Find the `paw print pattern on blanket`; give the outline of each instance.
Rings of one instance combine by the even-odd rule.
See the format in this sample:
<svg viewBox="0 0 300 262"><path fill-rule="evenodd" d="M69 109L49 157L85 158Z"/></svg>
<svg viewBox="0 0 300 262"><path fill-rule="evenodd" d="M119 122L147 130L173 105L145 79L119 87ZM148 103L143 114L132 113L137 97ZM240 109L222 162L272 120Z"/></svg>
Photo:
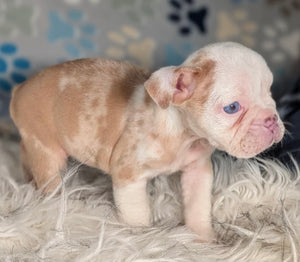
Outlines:
<svg viewBox="0 0 300 262"><path fill-rule="evenodd" d="M205 6L197 7L194 0L169 0L169 4L171 5L172 9L171 13L168 15L168 19L173 23L178 26L178 31L181 35L186 36L190 35L193 29L196 28L200 34L206 34L207 32L206 20L208 15L208 8Z"/></svg>
<svg viewBox="0 0 300 262"><path fill-rule="evenodd" d="M290 32L287 24L282 20L276 20L272 26L265 26L263 29L264 35L266 39L262 42L262 46L265 51L270 53L271 61L275 63L280 63L286 60L287 57L299 57L300 53L299 47L300 45L300 30L295 30Z"/></svg>
<svg viewBox="0 0 300 262"><path fill-rule="evenodd" d="M146 21L150 18L154 16L155 8L154 10L155 3L156 5L159 0L129 0L111 0L110 2L112 5L114 9L118 9L128 17L132 22L136 23L140 23L144 21Z"/></svg>
<svg viewBox="0 0 300 262"><path fill-rule="evenodd" d="M74 10L74 9L67 12L66 17L55 11L49 12L49 29L47 35L48 41L52 43L60 41L63 42L64 49L68 54L74 58L78 58L84 56L89 52L96 51L96 46L93 41L93 37L96 33L96 27L92 24L86 22L83 13L79 10Z"/></svg>
<svg viewBox="0 0 300 262"><path fill-rule="evenodd" d="M24 74L31 66L30 62L27 58L15 56L18 52L18 48L15 44L11 43L4 43L0 45L0 90L6 93L10 93L10 92L15 84L19 84L26 80L26 75Z"/></svg>
<svg viewBox="0 0 300 262"><path fill-rule="evenodd" d="M152 67L153 63L153 54L156 44L154 40L149 37L143 38L138 30L134 27L125 25L126 26L122 26L119 32L113 31L108 32L107 36L111 43L110 47L106 49L106 54L110 57L114 59L127 59L132 60L137 63L137 64L148 68Z"/></svg>
<svg viewBox="0 0 300 262"><path fill-rule="evenodd" d="M268 4L269 4L278 8L280 14L285 17L289 17L300 11L300 0L283 0L285 1L279 0L267 0Z"/></svg>
<svg viewBox="0 0 300 262"><path fill-rule="evenodd" d="M237 9L229 13L224 11L220 11L217 16L217 25L216 38L220 41L228 41L228 40L241 42L242 43L249 47L254 47L256 43L255 42L255 37L254 33L257 31L258 27L256 23L248 19L248 15L245 10L241 9Z"/></svg>
<svg viewBox="0 0 300 262"><path fill-rule="evenodd" d="M11 36L17 36L21 34L26 35L33 35L36 31L36 19L38 16L38 6L29 4L24 1L10 0L0 1L0 2L0 35L4 37Z"/></svg>
<svg viewBox="0 0 300 262"><path fill-rule="evenodd" d="M100 0L64 0L65 3L71 5L79 5L83 3L87 3L87 2L94 5L98 4L102 1Z"/></svg>

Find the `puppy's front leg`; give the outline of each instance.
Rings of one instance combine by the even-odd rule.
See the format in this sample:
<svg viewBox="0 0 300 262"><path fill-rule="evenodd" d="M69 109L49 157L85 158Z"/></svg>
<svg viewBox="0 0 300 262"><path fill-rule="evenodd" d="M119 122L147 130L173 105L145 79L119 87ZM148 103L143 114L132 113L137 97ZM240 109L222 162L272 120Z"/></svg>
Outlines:
<svg viewBox="0 0 300 262"><path fill-rule="evenodd" d="M115 202L122 220L130 225L137 226L150 226L150 208L146 190L147 180L145 179L140 179L130 183L126 185L117 185L114 182L114 196Z"/></svg>
<svg viewBox="0 0 300 262"><path fill-rule="evenodd" d="M205 158L205 160L197 160L188 165L183 171L181 181L183 192L184 208L184 212L185 222L187 226L199 235L201 241L210 242L214 239L214 234L211 223L211 194L213 178L213 173L212 164L210 158Z"/></svg>

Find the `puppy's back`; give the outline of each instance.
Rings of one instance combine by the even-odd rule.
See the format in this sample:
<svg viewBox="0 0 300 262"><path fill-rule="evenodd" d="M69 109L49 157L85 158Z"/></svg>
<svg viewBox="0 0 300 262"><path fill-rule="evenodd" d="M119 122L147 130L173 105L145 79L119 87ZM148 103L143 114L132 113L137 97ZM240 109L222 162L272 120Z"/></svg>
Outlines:
<svg viewBox="0 0 300 262"><path fill-rule="evenodd" d="M20 131L22 137L30 135L38 139L45 147L51 147L54 141L58 142L68 154L84 161L80 156L85 151L95 152L100 150L96 146L98 140L105 141L105 151L110 152L124 125L124 115L127 109L129 101L135 89L143 84L150 74L138 67L126 62L121 62L103 59L80 59L67 62L45 69L22 84L14 88L10 106L11 116ZM108 155L102 160L106 163L110 153L101 155Z"/></svg>

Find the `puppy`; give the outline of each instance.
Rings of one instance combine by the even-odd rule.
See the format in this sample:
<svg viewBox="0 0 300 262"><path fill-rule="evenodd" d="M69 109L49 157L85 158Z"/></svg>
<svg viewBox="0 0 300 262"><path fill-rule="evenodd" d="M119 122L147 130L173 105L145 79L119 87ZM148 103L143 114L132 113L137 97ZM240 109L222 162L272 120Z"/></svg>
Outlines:
<svg viewBox="0 0 300 262"><path fill-rule="evenodd" d="M131 225L150 225L150 210L147 202L146 187L147 180L161 174L169 174L181 169L184 206L184 214L186 225L199 235L201 240L210 241L214 238L211 223L211 192L213 176L211 155L216 148L225 151L238 158L251 158L283 138L284 127L276 111L275 103L271 96L270 89L273 77L264 59L257 53L239 44L229 42L209 45L192 54L182 65L165 67L151 74L129 63L98 59L82 59L64 63L48 68L14 89L10 107L11 116L19 130L22 138L21 144L22 164L28 178L33 178L38 188L43 188L44 192L51 192L61 181L60 172L65 166L67 157L70 156L88 165L99 168L112 176L114 197L121 219Z"/></svg>

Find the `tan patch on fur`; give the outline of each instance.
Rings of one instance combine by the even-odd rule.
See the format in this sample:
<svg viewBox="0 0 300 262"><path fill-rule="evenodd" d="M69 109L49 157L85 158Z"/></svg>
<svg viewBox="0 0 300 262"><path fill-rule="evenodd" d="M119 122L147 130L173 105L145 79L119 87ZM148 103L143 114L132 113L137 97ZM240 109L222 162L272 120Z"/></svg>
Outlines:
<svg viewBox="0 0 300 262"><path fill-rule="evenodd" d="M91 119L91 114L90 116L89 114L85 116L85 119L88 121L92 120Z"/></svg>
<svg viewBox="0 0 300 262"><path fill-rule="evenodd" d="M79 130L80 126L79 119L81 114L83 110L83 106L81 101L87 91L83 88L74 88L69 84L59 95L59 100L57 104L56 102L54 107L55 123L64 123L60 127L60 132L63 132L64 135L68 134L68 137L72 138L78 135ZM65 101L62 103L59 101ZM76 108L76 110L73 109Z"/></svg>
<svg viewBox="0 0 300 262"><path fill-rule="evenodd" d="M139 126L143 126L144 124L144 120L141 119L137 121L137 125Z"/></svg>
<svg viewBox="0 0 300 262"><path fill-rule="evenodd" d="M202 64L199 68L199 72L197 75L197 85L193 94L190 99L186 101L186 107L191 109L195 112L199 111L199 105L204 105L206 102L212 90L212 85L214 81L215 70L215 62L211 60L205 60L207 61L202 61Z"/></svg>
<svg viewBox="0 0 300 262"><path fill-rule="evenodd" d="M154 140L158 138L159 135L156 133L151 133L150 135L153 140L154 138Z"/></svg>
<svg viewBox="0 0 300 262"><path fill-rule="evenodd" d="M118 174L117 179L114 180L116 184L116 186L123 186L135 181L136 175L134 172L132 167L128 166L124 166Z"/></svg>
<svg viewBox="0 0 300 262"><path fill-rule="evenodd" d="M67 135L68 139L64 143L68 145L68 152L79 160L95 167L99 167L106 172L109 172L109 163L114 147L123 131L128 103L136 87L142 84L149 77L148 73L137 67L128 63L107 60L93 59L80 60L76 63L64 64L64 71L71 75L78 75L78 80L81 88L71 89L68 94L64 93L69 89L65 89L60 95L60 104L63 106L57 110L63 118L58 121L61 123L72 121L66 126L60 125L61 132ZM83 70L85 66L89 70L85 75L84 72L78 72L75 70ZM74 129L77 131L69 136L70 129ZM70 126L76 123L78 126ZM73 117L73 112L77 113ZM64 109L65 105L68 108Z"/></svg>
<svg viewBox="0 0 300 262"><path fill-rule="evenodd" d="M206 53L202 51L198 51L191 59L191 60L188 61L188 64L189 66L198 67L203 65L203 61L207 60L207 55Z"/></svg>
<svg viewBox="0 0 300 262"><path fill-rule="evenodd" d="M160 105L162 109L166 109L169 106L170 102L171 99L169 94L166 92L162 92L164 93L160 94L162 97L159 102L159 106Z"/></svg>
<svg viewBox="0 0 300 262"><path fill-rule="evenodd" d="M57 139L57 135L53 118L53 98L57 92L57 88L58 82L57 77L57 73L54 68L53 70L46 69L46 70L33 77L29 80L18 86L14 90L10 106L11 110L11 115L15 123L19 129L24 129L28 135L34 134L36 138L43 142L43 145L51 150L53 146L53 140ZM28 104L33 109L28 111Z"/></svg>
<svg viewBox="0 0 300 262"><path fill-rule="evenodd" d="M116 68L112 66L111 70L114 72L118 71L118 78L114 78L111 84L110 92L106 99L107 109L107 126L103 127L99 125L98 136L103 138L103 144L105 148L109 148L108 154L105 161L108 168L110 164L110 159L113 152L114 148L120 137L123 131L126 119L125 120L126 115L125 113L128 109L129 101L133 94L136 88L142 88L141 84L143 83L148 76L145 72L141 70L141 69L129 64L124 64L127 66L120 66ZM98 161L102 162L103 156L105 152L99 151L97 157Z"/></svg>
<svg viewBox="0 0 300 262"><path fill-rule="evenodd" d="M99 105L99 103L98 99L94 99L92 102L92 106L91 104L92 109L96 109Z"/></svg>
<svg viewBox="0 0 300 262"><path fill-rule="evenodd" d="M147 107L152 103L154 103L153 99L152 99L148 93L147 92L145 93L144 102L145 106Z"/></svg>

